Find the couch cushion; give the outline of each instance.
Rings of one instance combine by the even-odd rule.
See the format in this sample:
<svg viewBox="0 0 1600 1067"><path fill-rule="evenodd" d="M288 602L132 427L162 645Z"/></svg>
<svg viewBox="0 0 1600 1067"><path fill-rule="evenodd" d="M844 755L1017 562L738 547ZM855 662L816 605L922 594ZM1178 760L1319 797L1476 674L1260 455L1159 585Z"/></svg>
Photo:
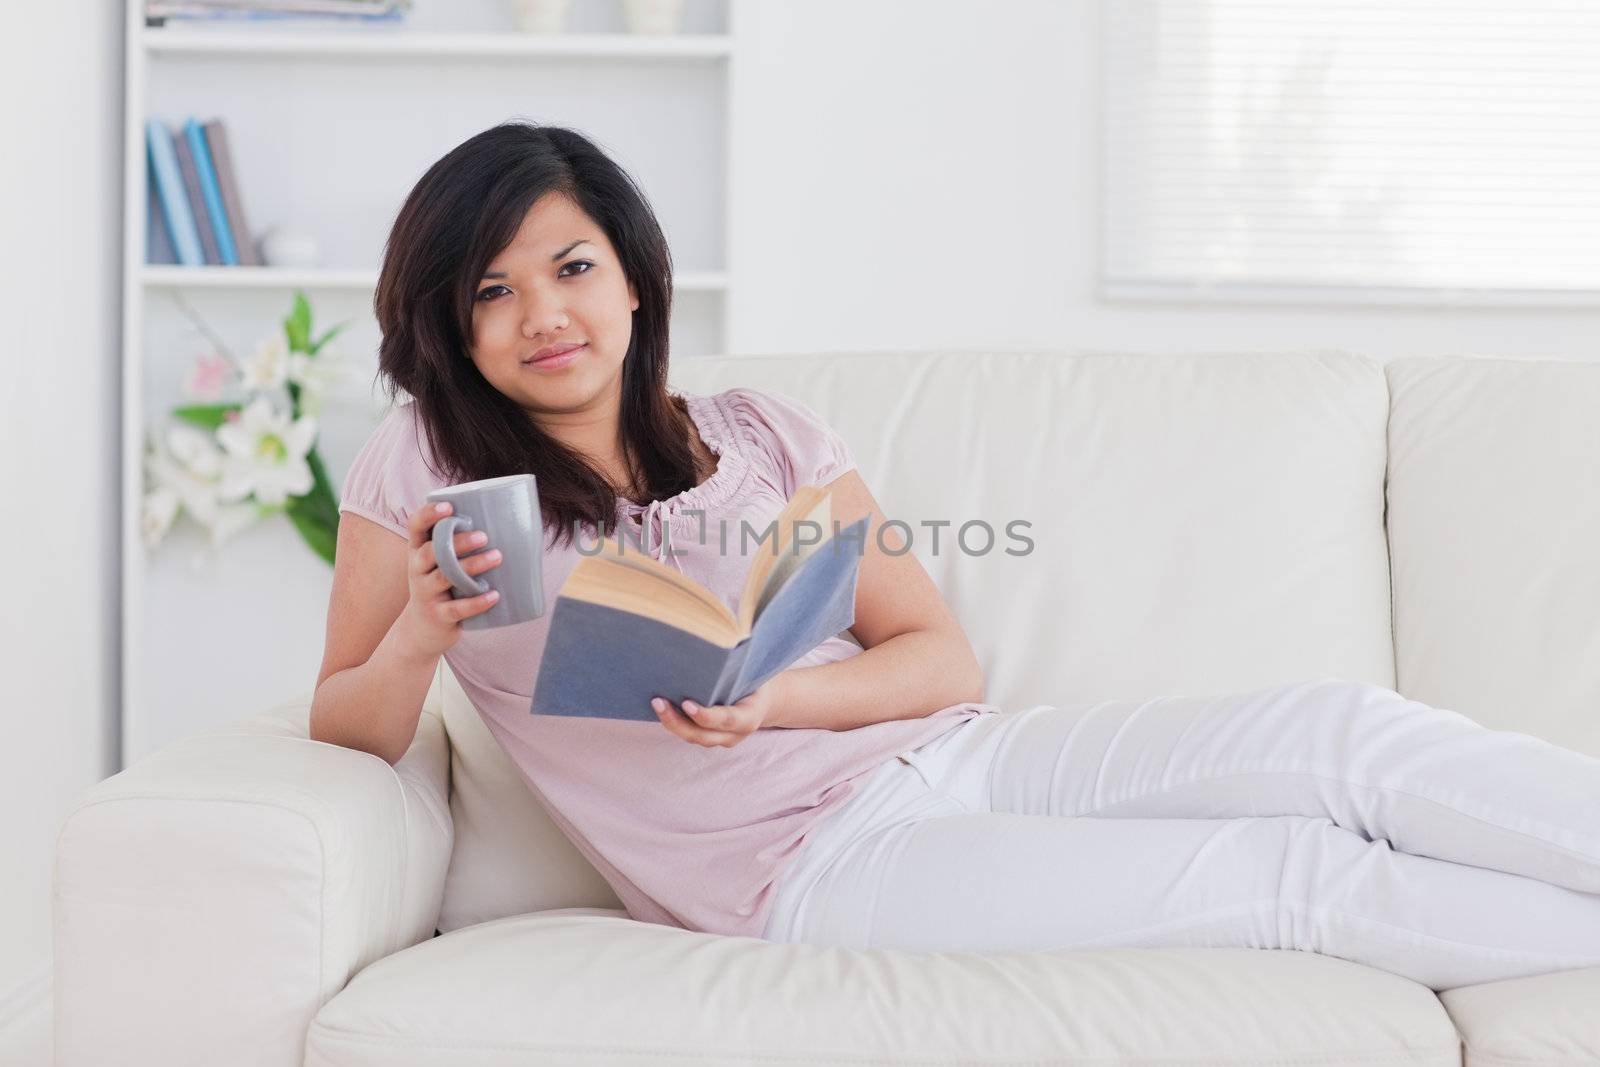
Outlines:
<svg viewBox="0 0 1600 1067"><path fill-rule="evenodd" d="M1303 952L1238 949L1109 949L1079 952L974 954L861 951L703 934L582 910L507 918L443 935L371 965L323 1007L308 1033L306 1067L532 1064L969 1063L1220 1064L1458 1065L1460 1039L1430 990L1404 978L1340 959Z"/></svg>
<svg viewBox="0 0 1600 1067"><path fill-rule="evenodd" d="M1468 715L1487 726L1527 733L1600 757L1600 552L1600 364L1480 358L1405 358L1386 364L1392 407L1389 424L1388 516L1394 583L1395 638L1399 687L1411 698Z"/></svg>
<svg viewBox="0 0 1600 1067"><path fill-rule="evenodd" d="M1463 1038L1465 1050L1464 1067L1576 1067L1600 1063L1600 968L1556 972L1448 990L1439 995Z"/></svg>

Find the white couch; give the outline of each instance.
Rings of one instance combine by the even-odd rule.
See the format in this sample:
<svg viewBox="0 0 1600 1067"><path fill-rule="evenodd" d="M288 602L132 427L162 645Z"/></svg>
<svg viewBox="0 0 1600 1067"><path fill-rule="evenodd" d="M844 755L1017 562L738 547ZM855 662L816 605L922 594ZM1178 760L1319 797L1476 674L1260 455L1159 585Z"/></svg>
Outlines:
<svg viewBox="0 0 1600 1067"><path fill-rule="evenodd" d="M824 1063L1393 1064L1546 1067L1600 1063L1600 970L1567 972L1436 993L1394 974L1314 953L1241 949L1131 949L986 955L862 952L703 934L630 920L604 882L547 818L443 667L410 750L400 764L306 739L307 699L171 745L92 788L63 826L55 866L55 1038L62 1067L163 1065L816 1064ZM1247 687L1330 675L1381 683L1418 699L1600 756L1600 364L1420 357L1383 364L1355 353L1307 351L1190 355L1034 352L802 354L679 361L673 383L701 393L746 383L807 401L843 433L888 516L951 522L934 557L919 529L916 550L965 625L987 669L988 699L1004 707ZM948 551L953 527L976 517L996 526L1027 519L1036 548L1026 557Z"/></svg>

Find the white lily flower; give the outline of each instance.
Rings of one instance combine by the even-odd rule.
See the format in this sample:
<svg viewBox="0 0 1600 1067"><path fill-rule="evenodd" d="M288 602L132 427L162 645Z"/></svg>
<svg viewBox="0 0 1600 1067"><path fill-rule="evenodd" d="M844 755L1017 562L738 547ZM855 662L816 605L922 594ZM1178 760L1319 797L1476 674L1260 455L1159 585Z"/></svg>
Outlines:
<svg viewBox="0 0 1600 1067"><path fill-rule="evenodd" d="M253 355L244 361L240 369L242 387L252 391L265 391L275 389L283 385L287 377L289 353L282 335L274 334L261 342Z"/></svg>
<svg viewBox="0 0 1600 1067"><path fill-rule="evenodd" d="M187 424L174 424L163 434L154 435L145 457L146 471L152 486L142 521L148 545L158 542L176 518L179 507L203 524L209 524L215 518L222 467L222 456L210 434Z"/></svg>
<svg viewBox="0 0 1600 1067"><path fill-rule="evenodd" d="M342 359L332 356L325 350L316 357L297 352L289 354L287 379L300 386L302 410L310 414L319 413L325 399L336 385L344 381L346 377Z"/></svg>
<svg viewBox="0 0 1600 1067"><path fill-rule="evenodd" d="M175 423L169 428L166 439L170 455L181 463L185 470L201 481L213 483L220 477L222 470L223 454L217 446L217 440L214 434L185 423Z"/></svg>
<svg viewBox="0 0 1600 1067"><path fill-rule="evenodd" d="M290 495L302 495L312 488L314 479L306 458L316 438L316 418L308 414L290 423L288 415L277 412L265 395L259 395L240 412L239 418L218 428L216 436L227 453L220 488L220 498L224 501L240 500L253 493L259 503L269 506L282 505Z"/></svg>
<svg viewBox="0 0 1600 1067"><path fill-rule="evenodd" d="M150 548L156 547L168 531L177 515L180 504L178 494L170 486L162 486L145 495L141 515L141 527L144 544Z"/></svg>

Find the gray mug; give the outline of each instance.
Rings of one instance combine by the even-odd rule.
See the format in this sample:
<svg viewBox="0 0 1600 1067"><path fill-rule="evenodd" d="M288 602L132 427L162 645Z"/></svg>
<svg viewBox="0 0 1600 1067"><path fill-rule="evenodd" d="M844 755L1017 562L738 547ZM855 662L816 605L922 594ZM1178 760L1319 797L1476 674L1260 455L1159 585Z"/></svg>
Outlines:
<svg viewBox="0 0 1600 1067"><path fill-rule="evenodd" d="M494 588L501 596L487 611L462 619L463 629L482 630L522 623L544 615L545 608L542 581L543 529L535 475L519 474L448 486L430 491L425 498L430 502L448 501L453 511L436 522L431 531L437 566L450 581L452 600L478 596ZM466 574L455 551L453 537L458 531L486 532L488 542L461 559L495 548L502 553L502 561L478 577Z"/></svg>

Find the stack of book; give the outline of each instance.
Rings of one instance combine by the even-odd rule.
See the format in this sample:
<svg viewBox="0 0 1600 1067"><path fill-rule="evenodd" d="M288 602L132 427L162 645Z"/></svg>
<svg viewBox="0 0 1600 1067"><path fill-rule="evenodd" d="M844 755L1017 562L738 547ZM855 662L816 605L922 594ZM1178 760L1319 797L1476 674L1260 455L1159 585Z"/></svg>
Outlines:
<svg viewBox="0 0 1600 1067"><path fill-rule="evenodd" d="M147 25L162 26L166 20L240 20L326 19L360 22L398 22L409 12L411 0L146 0L145 13Z"/></svg>
<svg viewBox="0 0 1600 1067"><path fill-rule="evenodd" d="M216 118L203 123L191 116L177 133L164 122L151 118L146 125L149 164L148 187L147 263L178 263L185 266L228 265L260 266L262 262L257 246L248 228L222 121Z"/></svg>

